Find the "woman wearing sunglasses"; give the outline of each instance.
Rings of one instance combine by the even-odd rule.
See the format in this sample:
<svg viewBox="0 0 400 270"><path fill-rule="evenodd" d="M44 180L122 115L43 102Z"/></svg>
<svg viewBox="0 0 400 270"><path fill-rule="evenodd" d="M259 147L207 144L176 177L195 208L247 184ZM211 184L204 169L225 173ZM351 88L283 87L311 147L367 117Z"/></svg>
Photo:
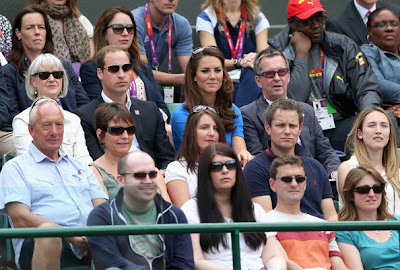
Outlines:
<svg viewBox="0 0 400 270"><path fill-rule="evenodd" d="M189 223L220 223L243 222L267 222L266 214L260 205L252 203L238 158L232 148L223 143L213 143L204 149L201 155L198 168L198 186L196 198L190 199L180 208L184 211ZM286 264L279 250L279 245L274 234L259 232L253 233L240 233L241 269L286 269ZM191 235L196 269L232 269L231 235L227 233L202 233Z"/></svg>
<svg viewBox="0 0 400 270"><path fill-rule="evenodd" d="M388 183L386 186L386 191L388 203L388 209L391 214L400 214L400 199L399 162L394 127L387 114L381 107L376 107L364 110L359 114L353 125L347 141L350 149L354 149L354 153L349 160L344 162L339 166L338 173L338 177L339 205L342 205L343 190L348 172L352 169L360 165L367 165L377 170Z"/></svg>
<svg viewBox="0 0 400 270"><path fill-rule="evenodd" d="M35 101L30 108L26 109L14 117L12 124L13 130L13 137L15 146L16 154L20 155L26 152L32 141L32 137L28 131L29 115L31 108L43 99L49 99L54 100L60 104L60 99L64 98L68 92L68 79L63 65L59 59L53 55L48 54L40 54L32 63L28 69L26 83L26 94L30 99ZM83 130L78 116L66 110L62 110L64 118L64 130L62 146L63 150L69 155L87 163L93 162L90 156L87 148Z"/></svg>
<svg viewBox="0 0 400 270"><path fill-rule="evenodd" d="M344 221L367 221L390 220L400 220L400 216L394 216L389 212L387 203L385 186L388 185L379 172L372 168L361 164L360 166L351 170L347 175L342 191L344 206L339 212L339 220ZM400 269L399 251L399 232L396 230L386 230L384 231L340 231L336 232L336 238L345 263L348 268L352 270Z"/></svg>
<svg viewBox="0 0 400 270"><path fill-rule="evenodd" d="M177 206L180 207L187 201L192 198L195 197L197 189L197 173L198 163L202 152L209 144L216 142L221 142L225 143L225 133L223 125L219 117L213 109L205 107L204 110L193 112L188 118L184 131L182 145L177 155L176 161L170 163L166 169L165 176L165 180L168 192L172 203Z"/></svg>
<svg viewBox="0 0 400 270"><path fill-rule="evenodd" d="M152 101L156 103L157 107L161 109L165 121L169 118L169 111L163 99L161 86L156 83L150 66L140 60L140 51L139 44L137 40L136 25L133 15L129 10L121 6L107 8L100 17L95 27L94 36L95 56L99 50L108 45L117 45L129 52L133 66L131 73L131 84L128 89L130 97L142 100ZM91 100L98 98L102 90L102 85L97 76L97 69L94 59L84 63L81 67L80 73L82 84L88 95ZM113 72L113 70L108 71Z"/></svg>
<svg viewBox="0 0 400 270"><path fill-rule="evenodd" d="M54 55L58 57L61 60L66 60L75 63L80 63L94 55L93 36L93 26L89 20L79 11L77 4L77 0L29 0L28 5L40 4L46 11L51 29L54 48ZM77 71L79 71L79 64L78 66Z"/></svg>
<svg viewBox="0 0 400 270"><path fill-rule="evenodd" d="M195 49L188 63L183 86L185 102L175 109L171 118L172 133L175 149L178 151L181 147L183 135L187 118L194 108L202 108L199 105L211 107L217 112L223 123L226 134L226 143L233 148L237 154L243 166L254 157L247 151L243 133L243 121L240 110L232 101L233 84L224 68L225 62L225 58L219 49L214 46Z"/></svg>
<svg viewBox="0 0 400 270"><path fill-rule="evenodd" d="M10 117L7 122L0 123L0 152L1 156L8 148L14 150L14 144L12 138L12 119L19 113L29 107L32 103L32 99L27 96L25 88L25 84L27 76L27 70L34 60L42 53L54 53L54 47L52 37L51 30L47 16L43 8L37 5L20 9L15 19L12 31L12 48L8 56L8 64L3 68L5 80L7 85L6 89L0 88L0 100L6 101L9 108ZM86 104L90 101L69 61L62 61L65 71L64 75L68 82L68 90L65 96L59 100L64 110L72 111L82 105Z"/></svg>

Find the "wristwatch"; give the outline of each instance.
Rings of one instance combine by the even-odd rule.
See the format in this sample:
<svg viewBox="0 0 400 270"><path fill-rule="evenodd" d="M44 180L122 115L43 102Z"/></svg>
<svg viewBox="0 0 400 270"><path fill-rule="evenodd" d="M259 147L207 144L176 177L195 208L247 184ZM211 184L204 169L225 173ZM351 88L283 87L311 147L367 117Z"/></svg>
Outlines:
<svg viewBox="0 0 400 270"><path fill-rule="evenodd" d="M240 63L242 59L243 58L238 58L240 59L235 59L233 60L233 64L236 69L241 69L242 68L240 64Z"/></svg>

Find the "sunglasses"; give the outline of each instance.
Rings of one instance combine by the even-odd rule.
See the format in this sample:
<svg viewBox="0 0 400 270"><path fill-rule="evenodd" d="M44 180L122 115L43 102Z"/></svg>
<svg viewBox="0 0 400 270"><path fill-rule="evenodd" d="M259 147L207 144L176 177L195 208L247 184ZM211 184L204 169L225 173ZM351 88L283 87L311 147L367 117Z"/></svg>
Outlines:
<svg viewBox="0 0 400 270"><path fill-rule="evenodd" d="M122 68L123 72L128 72L132 70L133 68L132 64L128 63L130 64L125 64L121 66L117 65L109 65L111 66L104 68L106 67L102 68L103 70L105 69L109 70L107 71L114 74L118 72L119 72L120 68Z"/></svg>
<svg viewBox="0 0 400 270"><path fill-rule="evenodd" d="M370 192L371 188L375 194L379 194L383 192L384 188L384 185L373 185L372 187L367 185L363 185L365 186L360 186L353 189L353 192L356 192L360 194L367 194Z"/></svg>
<svg viewBox="0 0 400 270"><path fill-rule="evenodd" d="M210 165L210 171L213 172L218 172L222 170L224 165L228 170L233 170L237 169L237 163L235 159L231 159L233 160L229 160L224 163L220 162L212 162Z"/></svg>
<svg viewBox="0 0 400 270"><path fill-rule="evenodd" d="M193 107L192 111L192 115L193 113L197 113L207 110L207 109L212 111L217 114L218 114L218 111L214 108L209 106L203 105L198 105L194 107Z"/></svg>
<svg viewBox="0 0 400 270"><path fill-rule="evenodd" d="M314 21L318 23L324 23L326 21L326 17L323 15L321 16L315 17L311 17L307 19L303 20L296 17L291 17L294 19L299 22L304 26L310 26Z"/></svg>
<svg viewBox="0 0 400 270"><path fill-rule="evenodd" d="M205 49L206 49L210 48L219 50L220 49L216 46L214 45L210 45L208 46L195 48L192 53L192 55L193 55L197 54L201 52Z"/></svg>
<svg viewBox="0 0 400 270"><path fill-rule="evenodd" d="M121 173L121 175L123 175L132 174L134 178L139 179L137 180L142 180L146 179L147 174L148 175L150 179L155 179L157 177L158 173L158 172L154 170L149 172L148 173L144 172L126 173Z"/></svg>
<svg viewBox="0 0 400 270"><path fill-rule="evenodd" d="M285 176L278 178L275 179L280 179L282 181L286 183L291 183L294 178L297 183L302 183L306 180L306 176L296 175L298 176Z"/></svg>
<svg viewBox="0 0 400 270"><path fill-rule="evenodd" d="M63 76L64 75L64 71L55 71L53 72L39 72L32 74L32 77L38 76L41 80L47 80L52 74L55 79L61 79Z"/></svg>
<svg viewBox="0 0 400 270"><path fill-rule="evenodd" d="M114 33L117 34L122 34L124 31L125 28L129 34L133 34L135 29L135 28L134 24L128 24L124 26L125 25L119 24L112 24L105 29L107 29L111 27Z"/></svg>
<svg viewBox="0 0 400 270"><path fill-rule="evenodd" d="M288 68L281 68L283 69L273 70L268 70L257 75L260 76L268 78L274 78L276 73L280 77L286 76L285 75L289 72Z"/></svg>
<svg viewBox="0 0 400 270"><path fill-rule="evenodd" d="M105 130L108 132L112 135L122 135L126 130L128 134L129 135L133 135L135 132L135 126L124 127L118 126L111 126L113 127L109 127Z"/></svg>

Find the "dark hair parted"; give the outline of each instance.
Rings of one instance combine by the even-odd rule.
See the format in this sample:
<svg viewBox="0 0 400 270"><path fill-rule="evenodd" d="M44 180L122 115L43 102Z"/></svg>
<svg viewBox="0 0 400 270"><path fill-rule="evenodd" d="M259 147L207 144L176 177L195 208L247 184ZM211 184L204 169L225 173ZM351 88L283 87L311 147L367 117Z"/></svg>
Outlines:
<svg viewBox="0 0 400 270"><path fill-rule="evenodd" d="M37 13L41 14L44 20L46 33L46 39L44 47L41 53L54 53L54 45L52 39L52 35L50 25L45 10L41 6L37 5L33 5L24 8L20 10L15 19L12 30L12 49L8 55L7 59L10 64L14 65L17 70L18 74L22 77L24 73L28 70L28 65L25 60L26 54L21 40L18 39L16 33L16 29L21 30L23 17L27 14ZM27 59L32 61L35 59Z"/></svg>
<svg viewBox="0 0 400 270"><path fill-rule="evenodd" d="M224 219L216 203L214 196L214 189L210 173L210 165L213 158L217 155L221 155L229 157L236 160L237 164L240 164L237 156L232 148L223 143L213 143L204 149L200 157L198 172L198 185L197 194L198 210L201 223L224 223ZM236 170L236 180L231 192L232 218L234 222L255 222L254 207L250 197L244 175L240 166ZM200 233L200 244L204 252L219 252L218 247L221 243L226 249L227 245L226 238L224 233ZM255 250L266 243L266 237L264 232L255 232L253 233L243 233L245 242L251 249Z"/></svg>
<svg viewBox="0 0 400 270"><path fill-rule="evenodd" d="M302 108L301 107L298 102L290 99L281 99L277 101L276 101L269 105L265 112L264 111L264 115L269 126L271 126L272 121L276 111L279 109L282 110L292 111L296 111L298 113L299 123L300 124L302 124L304 119L303 112Z"/></svg>
<svg viewBox="0 0 400 270"><path fill-rule="evenodd" d="M190 112L194 106L201 105L206 105L213 106L218 111L224 126L226 132L231 132L236 128L231 120L238 117L233 110L232 107L233 100L232 95L234 87L232 81L224 68L224 56L218 48L211 47L209 48L204 48L202 51L192 55L187 65L184 82L183 89L185 100L184 108ZM206 56L210 56L218 58L221 61L223 73L223 80L221 88L217 91L215 104L207 104L200 92L197 84L194 80L201 59Z"/></svg>
<svg viewBox="0 0 400 270"><path fill-rule="evenodd" d="M116 45L108 45L104 47L96 54L96 67L102 69L104 68L104 64L105 58L107 54L116 52L120 51L125 53L129 60L129 53L120 47Z"/></svg>
<svg viewBox="0 0 400 270"><path fill-rule="evenodd" d="M130 17L135 30L133 34L133 38L132 43L128 50L130 58L138 68L143 68L140 59L140 49L139 44L137 38L137 28L135 20L130 10L122 6L115 6L106 9L101 15L95 27L94 32L93 40L94 44L95 55L105 46L109 45L105 37L106 36L107 28L114 17L118 13L122 13Z"/></svg>
<svg viewBox="0 0 400 270"><path fill-rule="evenodd" d="M95 130L100 129L101 131L100 138L104 138L106 130L109 126L108 125L110 121L122 121L135 126L135 122L132 115L124 105L117 103L103 103L99 105L95 112Z"/></svg>
<svg viewBox="0 0 400 270"><path fill-rule="evenodd" d="M285 156L278 157L274 159L270 167L270 174L272 179L276 180L277 172L278 172L278 168L285 165L290 165L302 167L305 173L305 168L303 163L301 159L299 157L295 156L283 155Z"/></svg>
<svg viewBox="0 0 400 270"><path fill-rule="evenodd" d="M176 160L184 159L187 163L187 172L195 173L197 168L197 163L199 160L201 153L201 151L197 142L197 125L202 116L208 115L212 118L215 123L217 127L217 131L219 135L219 142L226 143L225 131L221 120L217 114L211 110L207 109L197 113L190 114L186 122L186 123L182 139L182 144L177 154Z"/></svg>
<svg viewBox="0 0 400 270"><path fill-rule="evenodd" d="M340 221L355 221L359 220L357 211L356 207L354 203L354 189L364 176L369 175L373 177L379 184L383 185L387 184L383 177L374 169L366 165L361 165L357 167L350 170L345 179L343 189L342 191L343 205L342 209L339 211L338 216ZM380 206L377 209L377 220L384 220L391 217L392 219L393 215L389 213L388 208L385 188L382 193L382 198Z"/></svg>

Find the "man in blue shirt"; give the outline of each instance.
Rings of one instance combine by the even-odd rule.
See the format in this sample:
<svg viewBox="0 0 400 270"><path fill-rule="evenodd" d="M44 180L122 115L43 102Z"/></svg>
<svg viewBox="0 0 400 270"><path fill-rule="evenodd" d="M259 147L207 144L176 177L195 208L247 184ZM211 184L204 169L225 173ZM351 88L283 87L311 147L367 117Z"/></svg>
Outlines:
<svg viewBox="0 0 400 270"><path fill-rule="evenodd" d="M192 32L189 21L179 14L175 13L179 0L149 0L145 6L139 7L132 11L137 27L137 37L141 50L141 60L148 63L153 66L153 71L156 82L162 85L169 86L182 86L186 67L192 53L193 42L192 39ZM170 70L172 53L170 49L173 49L178 62L179 67L182 73L180 74L170 74ZM158 71L158 67L164 62L166 56L168 59L169 73L162 72ZM146 22L147 18L151 23L151 28L146 28ZM150 44L154 41L153 51ZM171 34L171 39L169 39L169 31Z"/></svg>
<svg viewBox="0 0 400 270"><path fill-rule="evenodd" d="M107 197L92 171L87 165L67 155L60 147L63 140L64 124L64 118L60 107L55 100L48 98L42 98L33 103L29 118L29 132L33 139L28 152L6 163L0 175L0 210L6 210L9 216L11 225L15 228L32 227L69 227L86 226L86 220L91 210L96 206L104 202ZM88 254L88 245L86 237L82 236L55 238L13 239L16 264L24 269L60 269L60 258L83 263L84 256Z"/></svg>

